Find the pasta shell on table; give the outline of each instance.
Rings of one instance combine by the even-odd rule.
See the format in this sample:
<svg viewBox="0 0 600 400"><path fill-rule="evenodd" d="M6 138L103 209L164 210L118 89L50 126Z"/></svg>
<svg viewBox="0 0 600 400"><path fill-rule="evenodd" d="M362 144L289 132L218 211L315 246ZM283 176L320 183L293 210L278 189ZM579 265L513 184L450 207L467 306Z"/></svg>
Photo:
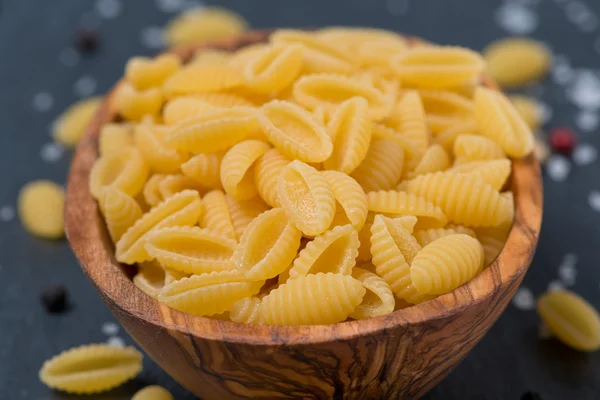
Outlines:
<svg viewBox="0 0 600 400"><path fill-rule="evenodd" d="M255 296L251 296L235 302L229 311L230 320L237 323L256 324L260 323L260 317L259 310L261 299Z"/></svg>
<svg viewBox="0 0 600 400"><path fill-rule="evenodd" d="M480 161L467 162L463 164L459 164L447 171L453 172L478 175L485 182L490 185L493 189L498 190L502 189L511 173L511 161L507 158L503 159Z"/></svg>
<svg viewBox="0 0 600 400"><path fill-rule="evenodd" d="M512 206L510 201L503 197L479 176L474 174L463 174L451 172L437 172L432 174L422 175L407 183L407 192L423 198L439 207L450 221L469 226L495 226L512 219Z"/></svg>
<svg viewBox="0 0 600 400"><path fill-rule="evenodd" d="M338 171L349 174L356 169L364 159L370 146L372 130L372 121L369 115L368 104L364 98L356 97L348 100L341 104L332 115L328 125L328 129L333 141L333 150L331 155L323 164L325 169Z"/></svg>
<svg viewBox="0 0 600 400"><path fill-rule="evenodd" d="M290 158L306 162L323 162L331 156L333 149L332 140L323 124L318 123L309 112L294 104L286 101L274 100L261 107L258 120L263 131L271 143L284 155Z"/></svg>
<svg viewBox="0 0 600 400"><path fill-rule="evenodd" d="M135 148L127 148L119 152L106 155L101 157L94 162L90 175L90 192L96 199L100 196L102 189L108 186L112 186L133 197L140 192L145 184L149 174L149 167L143 158L140 152Z"/></svg>
<svg viewBox="0 0 600 400"><path fill-rule="evenodd" d="M301 232L293 225L283 209L275 208L261 214L252 221L245 230L234 252L233 261L239 271L249 279L256 280L274 278L288 267L296 256L300 244Z"/></svg>
<svg viewBox="0 0 600 400"><path fill-rule="evenodd" d="M350 225L336 227L318 236L306 245L295 260L292 267L289 271L289 278L293 279L310 274L323 273L337 273L345 275L350 275L355 264L359 245L358 232Z"/></svg>
<svg viewBox="0 0 600 400"><path fill-rule="evenodd" d="M90 122L100 107L102 102L102 97L91 97L77 102L69 106L58 118L54 123L52 129L52 135L54 140L67 147L74 147L83 136Z"/></svg>
<svg viewBox="0 0 600 400"><path fill-rule="evenodd" d="M390 190L388 191L380 191L367 193L367 202L369 211L376 213L381 213L389 215L400 216L404 215L417 217L418 221L417 223L418 229L439 228L446 226L448 220L441 208L423 198L413 194L401 191Z"/></svg>
<svg viewBox="0 0 600 400"><path fill-rule="evenodd" d="M394 188L401 179L404 163L404 151L402 146L395 141L390 139L373 137L370 146L362 163L352 172L351 177L355 179L366 192L381 190L388 190Z"/></svg>
<svg viewBox="0 0 600 400"><path fill-rule="evenodd" d="M428 229L418 230L414 232L414 236L417 240L419 244L423 247L436 240L443 237L456 234L464 234L476 238L475 230L459 225L443 228L434 228Z"/></svg>
<svg viewBox="0 0 600 400"><path fill-rule="evenodd" d="M336 215L342 212L344 219L348 221L356 230L361 230L363 227L367 218L368 208L366 196L361 186L351 177L343 173L336 171L322 171L321 173L330 186L336 201Z"/></svg>
<svg viewBox="0 0 600 400"><path fill-rule="evenodd" d="M295 83L293 89L293 97L298 103L309 110L313 110L321 105L331 108L338 106L345 101L355 97L362 97L367 100L369 107L369 113L372 119L376 121L383 119L389 115L393 106L384 92L378 89L373 85L359 78L333 74L313 74L300 77Z"/></svg>
<svg viewBox="0 0 600 400"><path fill-rule="evenodd" d="M205 194L203 201L205 211L200 220L200 226L207 229L217 235L236 240L236 233L227 203L225 193L220 190L214 190Z"/></svg>
<svg viewBox="0 0 600 400"><path fill-rule="evenodd" d="M226 65L204 65L192 64L182 68L165 81L163 88L164 93L170 98L186 95L216 92L234 88L244 84L244 79L242 73L236 69Z"/></svg>
<svg viewBox="0 0 600 400"><path fill-rule="evenodd" d="M184 96L182 97L178 97L168 101L163 110L163 117L165 125L174 125L186 119L212 113L219 108L203 100L190 96Z"/></svg>
<svg viewBox="0 0 600 400"><path fill-rule="evenodd" d="M479 130L474 120L466 120L468 121L459 122L442 131L434 135L433 143L438 144L444 147L449 153L453 153L454 145L457 138L465 134L473 134L478 133Z"/></svg>
<svg viewBox="0 0 600 400"><path fill-rule="evenodd" d="M222 188L220 174L221 165L225 152L219 152L217 153L201 153L194 156L180 166L182 173L186 176L195 180L203 187L210 189L218 189Z"/></svg>
<svg viewBox="0 0 600 400"><path fill-rule="evenodd" d="M130 83L138 90L144 90L149 88L162 86L163 83L181 67L181 60L176 54L163 54L155 58L139 57L133 57L127 63L125 69L125 79Z"/></svg>
<svg viewBox="0 0 600 400"><path fill-rule="evenodd" d="M64 188L51 181L45 180L38 180L26 184L19 192L17 203L19 217L24 228L30 233L36 236L47 239L58 239L63 238L65 234L64 223L64 209L65 197Z"/></svg>
<svg viewBox="0 0 600 400"><path fill-rule="evenodd" d="M391 65L403 83L414 87L439 89L444 88L450 88L478 82L485 67L485 63L479 54L466 48L447 46L428 46L412 48L398 55L391 61Z"/></svg>
<svg viewBox="0 0 600 400"><path fill-rule="evenodd" d="M161 173L172 173L177 171L182 163L189 159L189 154L171 147L166 143L161 133L157 131L147 124L138 124L134 130L134 136L135 144L145 161L148 163L152 170Z"/></svg>
<svg viewBox="0 0 600 400"><path fill-rule="evenodd" d="M464 134L457 137L453 146L453 152L456 159L456 164L459 164L472 161L502 159L506 157L501 147L492 140L484 136L471 134Z"/></svg>
<svg viewBox="0 0 600 400"><path fill-rule="evenodd" d="M361 282L349 275L329 273L325 274L312 274L288 281L270 292L267 296L263 298L259 307L260 318L263 323L270 325L311 325L330 324L345 321L362 301L366 291Z"/></svg>
<svg viewBox="0 0 600 400"><path fill-rule="evenodd" d="M195 225L203 211L203 204L198 193L190 190L186 190L172 196L147 212L131 227L127 231L116 244L116 257L118 261L127 264L132 264L151 260L150 256L145 248L146 239L153 230L165 227Z"/></svg>
<svg viewBox="0 0 600 400"><path fill-rule="evenodd" d="M265 142L257 140L245 140L235 145L227 151L221 162L220 175L222 186L227 194L237 200L248 200L256 196L258 193L254 183L254 176L252 168L254 164L265 152L271 148L269 144Z"/></svg>
<svg viewBox="0 0 600 400"><path fill-rule="evenodd" d="M451 166L451 159L442 146L435 144L427 149L423 155L423 156L415 168L407 174L407 178L411 179L417 176L445 170Z"/></svg>
<svg viewBox="0 0 600 400"><path fill-rule="evenodd" d="M356 267L352 271L352 276L361 282L366 291L362 301L358 307L349 316L354 319L364 319L388 314L394 311L395 307L395 299L391 287L380 277L376 274L360 268Z"/></svg>
<svg viewBox="0 0 600 400"><path fill-rule="evenodd" d="M129 147L134 147L133 128L130 124L118 123L108 123L103 126L100 131L98 141L98 147L100 156L102 156L118 152Z"/></svg>
<svg viewBox="0 0 600 400"><path fill-rule="evenodd" d="M211 316L227 311L238 301L246 297L256 295L265 282L261 281L248 281L238 270L225 270L191 276L172 283L164 287L160 292L158 300L169 307L191 314L201 316Z"/></svg>
<svg viewBox="0 0 600 400"><path fill-rule="evenodd" d="M136 90L131 84L124 82L117 87L114 99L114 103L116 108L121 116L128 120L135 121L141 120L144 116L149 115L154 116L158 115L162 107L164 101L164 97L161 89L156 87L144 90Z"/></svg>
<svg viewBox="0 0 600 400"><path fill-rule="evenodd" d="M474 102L471 100L452 91L432 90L419 90L426 114L427 124L434 135L443 131L457 124L472 121L474 117Z"/></svg>
<svg viewBox="0 0 600 400"><path fill-rule="evenodd" d="M278 192L280 202L292 223L304 234L308 236L316 236L326 231L331 225L335 212L335 198L331 187L323 175L316 169L298 160L294 160L283 169L279 177Z"/></svg>
<svg viewBox="0 0 600 400"><path fill-rule="evenodd" d="M157 385L152 385L144 388L135 393L131 400L175 400L171 393L162 387Z"/></svg>
<svg viewBox="0 0 600 400"><path fill-rule="evenodd" d="M532 132L505 95L490 89L480 87L475 91L474 104L475 119L482 134L496 142L504 151L509 157L520 158L525 156L533 150L534 138Z"/></svg>
<svg viewBox="0 0 600 400"><path fill-rule="evenodd" d="M178 149L194 153L210 153L224 150L240 142L250 135L260 130L255 109L248 107L233 107L220 109L200 116L186 119L173 126L166 138L167 143Z"/></svg>
<svg viewBox="0 0 600 400"><path fill-rule="evenodd" d="M277 184L278 184L279 176L284 167L288 165L291 161L279 152L275 147L266 151L256 162L254 166L254 181L259 195L270 207L277 207L280 205L278 197Z"/></svg>
<svg viewBox="0 0 600 400"><path fill-rule="evenodd" d="M232 224L234 228L237 240L240 240L243 233L246 228L252 221L256 217L269 209L269 206L266 204L258 197L248 200L241 201L234 199L230 196L226 196L226 202Z"/></svg>
<svg viewBox="0 0 600 400"><path fill-rule="evenodd" d="M426 294L442 294L451 291L472 279L481 269L483 265L483 249L478 240L470 236L462 234L454 234L437 239L426 246L417 255L411 264L410 271L412 282L419 293Z"/></svg>
<svg viewBox="0 0 600 400"><path fill-rule="evenodd" d="M93 394L110 390L134 378L141 372L143 355L132 347L117 347L106 344L93 344L72 348L44 362L39 374L40 380L49 387L70 393L79 394Z"/></svg>
<svg viewBox="0 0 600 400"><path fill-rule="evenodd" d="M286 46L270 46L266 48L254 57L244 68L244 76L247 86L253 90L262 93L270 93L280 91L290 86L300 74L303 64L304 59L303 52L303 46L299 44L294 44Z"/></svg>
<svg viewBox="0 0 600 400"><path fill-rule="evenodd" d="M142 217L142 211L140 206L135 199L112 186L108 186L102 190L98 199L99 206L104 217L112 240L116 243L129 228L138 220Z"/></svg>
<svg viewBox="0 0 600 400"><path fill-rule="evenodd" d="M159 262L164 267L190 274L200 274L218 271L231 270L235 268L231 260L236 245L236 241L212 233L208 230L197 227L179 226L157 229L148 235L145 245L148 254Z"/></svg>

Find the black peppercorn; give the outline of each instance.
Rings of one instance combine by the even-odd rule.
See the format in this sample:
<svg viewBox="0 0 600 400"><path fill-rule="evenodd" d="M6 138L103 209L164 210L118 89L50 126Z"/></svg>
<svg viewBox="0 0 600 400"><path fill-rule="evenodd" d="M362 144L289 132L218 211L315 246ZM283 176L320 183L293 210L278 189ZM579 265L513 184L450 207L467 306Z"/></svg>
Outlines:
<svg viewBox="0 0 600 400"><path fill-rule="evenodd" d="M78 31L77 30L75 43L77 48L82 52L92 52L96 50L99 46L99 35L95 31L87 29L82 29Z"/></svg>
<svg viewBox="0 0 600 400"><path fill-rule="evenodd" d="M521 400L543 400L542 396L538 393L529 391L530 392L526 392L521 396Z"/></svg>
<svg viewBox="0 0 600 400"><path fill-rule="evenodd" d="M41 294L41 299L44 306L47 312L52 313L60 313L66 310L67 306L68 294L66 288L62 285L52 285L44 288Z"/></svg>

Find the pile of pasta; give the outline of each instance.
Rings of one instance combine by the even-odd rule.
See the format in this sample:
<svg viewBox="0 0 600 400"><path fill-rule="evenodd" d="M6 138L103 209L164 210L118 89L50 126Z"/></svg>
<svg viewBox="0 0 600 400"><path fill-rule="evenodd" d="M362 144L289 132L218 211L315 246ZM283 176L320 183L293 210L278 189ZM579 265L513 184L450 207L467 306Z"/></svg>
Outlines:
<svg viewBox="0 0 600 400"><path fill-rule="evenodd" d="M133 283L148 295L170 307L191 314L249 324L291 325L328 324L389 314L395 310L436 298L468 282L495 259L505 242L513 220L513 195L505 187L511 171L511 158L522 158L532 151L533 135L504 94L481 85L485 63L479 54L468 49L410 42L391 32L369 29L330 28L312 32L279 29L267 41L231 52L203 50L184 66L176 55L166 54L153 59L134 58L127 63L125 78L114 95L114 105L124 121L105 125L99 139L100 155L90 174L90 191L97 200L116 248L117 261L138 267Z"/></svg>

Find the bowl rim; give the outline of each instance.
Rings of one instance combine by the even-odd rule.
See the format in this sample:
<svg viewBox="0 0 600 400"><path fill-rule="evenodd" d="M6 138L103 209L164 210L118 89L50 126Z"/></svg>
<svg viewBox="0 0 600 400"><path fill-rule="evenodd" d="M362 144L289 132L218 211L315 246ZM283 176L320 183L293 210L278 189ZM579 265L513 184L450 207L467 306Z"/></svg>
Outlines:
<svg viewBox="0 0 600 400"><path fill-rule="evenodd" d="M543 195L539 164L532 154L521 160L513 160L510 180L515 200L515 217L505 246L495 261L475 278L460 287L433 300L396 311L388 315L327 325L285 326L250 325L212 319L184 313L161 304L138 289L126 275L126 266L119 264L114 257L114 246L108 237L103 219L99 215L97 204L89 192L89 174L92 164L98 156L98 134L103 125L114 120L117 115L113 100L118 82L107 95L78 146L70 168L65 207L65 227L69 242L82 268L104 300L113 304L120 313L156 326L209 340L232 343L247 343L255 345L304 345L346 340L401 326L412 326L444 318L452 318L469 308L489 300L522 278L528 269L534 254L541 224ZM195 52L206 49L218 49L233 50L247 45L266 41L272 30L262 31L250 31L238 37L206 43L202 45L182 47L172 51L187 62Z"/></svg>

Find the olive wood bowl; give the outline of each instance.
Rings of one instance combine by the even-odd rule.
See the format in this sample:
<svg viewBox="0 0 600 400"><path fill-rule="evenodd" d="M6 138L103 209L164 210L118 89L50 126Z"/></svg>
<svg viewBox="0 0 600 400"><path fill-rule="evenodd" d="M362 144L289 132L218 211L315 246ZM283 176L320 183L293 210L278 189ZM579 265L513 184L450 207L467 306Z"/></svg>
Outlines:
<svg viewBox="0 0 600 400"><path fill-rule="evenodd" d="M281 326L245 325L188 315L160 304L137 288L130 280L134 270L115 261L114 249L97 206L88 189L90 169L98 156L98 134L103 124L117 119L113 90L106 98L78 147L72 163L68 183L65 216L68 239L83 269L111 311L137 343L172 377L191 392L203 399L240 399L257 398L414 399L420 397L450 372L480 340L503 311L524 277L535 251L542 217L542 190L539 166L532 155L514 162L510 182L516 205L514 223L504 249L491 266L465 285L434 300L371 319L316 326ZM184 60L189 60L196 51L211 48L232 50L268 39L270 31L255 31L227 40L174 50Z"/></svg>

